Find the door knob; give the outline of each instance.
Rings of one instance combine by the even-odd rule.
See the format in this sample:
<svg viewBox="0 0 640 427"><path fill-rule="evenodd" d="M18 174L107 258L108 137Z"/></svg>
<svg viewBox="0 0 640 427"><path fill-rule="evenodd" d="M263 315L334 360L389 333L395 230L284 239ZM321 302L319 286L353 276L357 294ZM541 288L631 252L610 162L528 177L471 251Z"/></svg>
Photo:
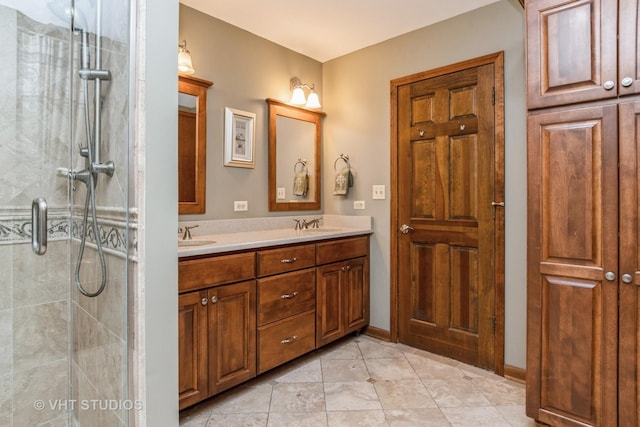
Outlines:
<svg viewBox="0 0 640 427"><path fill-rule="evenodd" d="M404 224L400 227L400 231L404 234L407 234L411 231L413 231L416 230L412 227L405 224Z"/></svg>
<svg viewBox="0 0 640 427"><path fill-rule="evenodd" d="M610 271L605 273L605 278L606 280L611 281L615 280L616 276L614 272L613 272Z"/></svg>
<svg viewBox="0 0 640 427"><path fill-rule="evenodd" d="M623 282L628 284L632 283L633 279L632 275L630 274L623 274L622 276L622 280Z"/></svg>

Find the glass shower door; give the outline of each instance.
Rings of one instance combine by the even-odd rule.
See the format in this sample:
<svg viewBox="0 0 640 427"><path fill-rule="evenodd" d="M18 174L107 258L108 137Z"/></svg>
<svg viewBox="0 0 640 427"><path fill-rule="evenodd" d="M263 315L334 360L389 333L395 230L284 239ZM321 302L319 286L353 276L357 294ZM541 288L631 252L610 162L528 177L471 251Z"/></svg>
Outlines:
<svg viewBox="0 0 640 427"><path fill-rule="evenodd" d="M41 2L0 0L0 230L0 425L17 427L42 425L61 426L129 425L129 413L136 405L128 400L127 330L128 208L128 108L129 88L128 1L117 1L101 6L101 0L52 0ZM46 253L37 256L32 249L32 201L38 197L46 199L47 215L43 233L47 238ZM94 76L88 73L88 94L84 95L82 69L94 70L98 56L102 57L100 69L109 70L109 76L102 75L102 88L96 89ZM114 163L110 176L88 161L87 150L95 146L96 115L102 146L92 154L96 164ZM94 297L87 297L77 290L78 281L92 293L105 283L104 290ZM93 203L85 203L90 186L95 189ZM84 36L87 42L88 63L82 61ZM101 106L96 113L96 96ZM83 253L77 270L81 247Z"/></svg>

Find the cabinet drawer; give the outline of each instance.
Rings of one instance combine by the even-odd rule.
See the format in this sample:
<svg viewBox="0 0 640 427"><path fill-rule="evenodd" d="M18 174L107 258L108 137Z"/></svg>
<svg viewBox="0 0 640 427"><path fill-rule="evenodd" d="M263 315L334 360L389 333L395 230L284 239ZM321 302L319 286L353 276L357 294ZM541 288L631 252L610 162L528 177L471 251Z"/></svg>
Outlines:
<svg viewBox="0 0 640 427"><path fill-rule="evenodd" d="M295 358L312 350L315 348L315 309L262 327L258 328L258 346L259 350L258 367L258 373L261 373Z"/></svg>
<svg viewBox="0 0 640 427"><path fill-rule="evenodd" d="M303 270L264 278L258 280L258 324L261 325L285 318L295 314L314 309L316 304L315 283L315 269L311 268Z"/></svg>
<svg viewBox="0 0 640 427"><path fill-rule="evenodd" d="M260 277L315 266L315 245L311 244L259 251L258 254L258 276Z"/></svg>
<svg viewBox="0 0 640 427"><path fill-rule="evenodd" d="M323 242L317 244L316 262L319 265L344 260L356 257L369 255L369 236L362 236L364 237L351 238L342 240Z"/></svg>
<svg viewBox="0 0 640 427"><path fill-rule="evenodd" d="M226 283L231 283L254 278L255 272L255 252L244 253L211 257L199 259L180 261L178 270L179 284L179 292L203 288Z"/></svg>

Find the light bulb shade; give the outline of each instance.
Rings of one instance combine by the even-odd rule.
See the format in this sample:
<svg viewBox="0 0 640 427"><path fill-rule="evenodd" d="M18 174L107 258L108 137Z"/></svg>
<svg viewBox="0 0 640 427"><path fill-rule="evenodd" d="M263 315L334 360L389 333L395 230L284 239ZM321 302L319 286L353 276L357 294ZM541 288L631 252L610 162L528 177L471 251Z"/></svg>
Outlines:
<svg viewBox="0 0 640 427"><path fill-rule="evenodd" d="M304 93L302 87L295 87L293 91L290 103L294 105L305 105L306 101Z"/></svg>
<svg viewBox="0 0 640 427"><path fill-rule="evenodd" d="M193 74L195 71L193 67L191 57L189 53L181 51L178 55L178 68L179 72L186 74Z"/></svg>
<svg viewBox="0 0 640 427"><path fill-rule="evenodd" d="M318 95L315 91L311 91L307 99L306 106L308 108L321 108L321 104L320 104Z"/></svg>

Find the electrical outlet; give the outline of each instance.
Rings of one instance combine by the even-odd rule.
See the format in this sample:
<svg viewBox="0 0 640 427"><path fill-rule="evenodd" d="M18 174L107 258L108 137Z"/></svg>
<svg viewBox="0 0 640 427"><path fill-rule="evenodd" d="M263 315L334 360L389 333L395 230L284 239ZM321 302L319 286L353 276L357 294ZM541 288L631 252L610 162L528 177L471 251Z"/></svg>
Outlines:
<svg viewBox="0 0 640 427"><path fill-rule="evenodd" d="M278 187L277 190L277 199L281 200L285 199L286 195L285 194L285 188L283 187Z"/></svg>
<svg viewBox="0 0 640 427"><path fill-rule="evenodd" d="M248 211L248 202L246 201L234 201L234 211Z"/></svg>
<svg viewBox="0 0 640 427"><path fill-rule="evenodd" d="M354 209L359 210L365 209L365 201L354 201Z"/></svg>
<svg viewBox="0 0 640 427"><path fill-rule="evenodd" d="M385 189L385 185L373 185L372 188L372 197L374 200L377 199L381 200L386 198Z"/></svg>

